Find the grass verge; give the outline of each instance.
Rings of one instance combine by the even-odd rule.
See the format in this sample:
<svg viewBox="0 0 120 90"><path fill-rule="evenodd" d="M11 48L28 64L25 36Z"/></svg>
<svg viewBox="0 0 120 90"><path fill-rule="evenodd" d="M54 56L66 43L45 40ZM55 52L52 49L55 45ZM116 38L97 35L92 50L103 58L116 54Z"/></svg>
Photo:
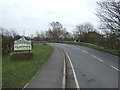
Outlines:
<svg viewBox="0 0 120 90"><path fill-rule="evenodd" d="M9 60L10 57L8 56L4 56L2 59L2 83L3 81L2 87L5 88L22 88L25 84L29 82L31 78L35 75L40 67L47 61L51 54L53 50L54 49L50 46L46 45L37 45L33 47L34 57L32 59L28 60L24 60L20 61L21 60L17 61L19 60L13 61L14 60Z"/></svg>
<svg viewBox="0 0 120 90"><path fill-rule="evenodd" d="M115 50L104 48L100 46L95 46L82 43L77 43L67 42L63 42L66 44L71 44L83 46L92 48L103 51L110 53L115 55L120 56L120 50Z"/></svg>

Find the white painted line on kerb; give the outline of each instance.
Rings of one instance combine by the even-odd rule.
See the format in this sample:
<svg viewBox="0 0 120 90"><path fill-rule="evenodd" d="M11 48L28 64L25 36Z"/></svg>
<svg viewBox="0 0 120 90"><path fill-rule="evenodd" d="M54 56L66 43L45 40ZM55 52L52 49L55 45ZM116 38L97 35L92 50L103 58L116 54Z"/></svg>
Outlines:
<svg viewBox="0 0 120 90"><path fill-rule="evenodd" d="M66 67L65 60L65 56L63 52L64 51L61 51L63 55L64 59L64 63L63 70L63 77L62 88L65 89L66 81Z"/></svg>
<svg viewBox="0 0 120 90"><path fill-rule="evenodd" d="M111 65L112 68L118 71L120 71L119 69Z"/></svg>
<svg viewBox="0 0 120 90"><path fill-rule="evenodd" d="M80 88L77 78L73 65L69 56L67 52L65 51L66 54L71 65L71 66L73 73L75 81L76 87L78 90L80 90Z"/></svg>
<svg viewBox="0 0 120 90"><path fill-rule="evenodd" d="M83 52L88 53L87 51L83 50L82 49Z"/></svg>
<svg viewBox="0 0 120 90"><path fill-rule="evenodd" d="M104 61L102 60L97 57L93 55L90 55L93 57L102 62Z"/></svg>
<svg viewBox="0 0 120 90"><path fill-rule="evenodd" d="M29 83L27 83L23 88L22 90L23 90L27 87Z"/></svg>

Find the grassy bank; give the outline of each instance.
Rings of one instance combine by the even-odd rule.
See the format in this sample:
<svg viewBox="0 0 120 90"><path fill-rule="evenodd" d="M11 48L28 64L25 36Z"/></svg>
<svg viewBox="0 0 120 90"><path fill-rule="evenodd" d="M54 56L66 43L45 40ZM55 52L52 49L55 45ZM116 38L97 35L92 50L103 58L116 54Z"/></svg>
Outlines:
<svg viewBox="0 0 120 90"><path fill-rule="evenodd" d="M115 50L104 48L100 46L95 46L82 43L77 43L67 42L63 42L66 44L71 44L83 46L92 48L103 51L110 53L115 55L120 56L120 50Z"/></svg>
<svg viewBox="0 0 120 90"><path fill-rule="evenodd" d="M25 60L19 61L21 60L17 61L9 60L10 57L8 56L4 56L2 59L2 66L3 64L2 71L2 77L3 87L8 88L22 88L25 84L29 82L31 78L35 75L39 68L47 61L51 54L53 49L51 46L45 45L38 45L34 46L33 50L34 54L34 57L30 60Z"/></svg>

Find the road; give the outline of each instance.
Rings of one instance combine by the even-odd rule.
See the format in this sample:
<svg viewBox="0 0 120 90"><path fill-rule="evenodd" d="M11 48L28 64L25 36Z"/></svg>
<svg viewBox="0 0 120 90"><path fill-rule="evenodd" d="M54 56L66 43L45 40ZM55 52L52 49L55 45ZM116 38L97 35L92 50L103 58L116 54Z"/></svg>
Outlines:
<svg viewBox="0 0 120 90"><path fill-rule="evenodd" d="M78 81L78 82L80 86L80 88L118 88L118 71L119 73L118 64L118 57L114 55L104 52L90 48L85 47L76 45L65 44L57 43L51 43L51 45L57 47L61 48L68 53L69 56L71 60L74 67L75 71Z"/></svg>

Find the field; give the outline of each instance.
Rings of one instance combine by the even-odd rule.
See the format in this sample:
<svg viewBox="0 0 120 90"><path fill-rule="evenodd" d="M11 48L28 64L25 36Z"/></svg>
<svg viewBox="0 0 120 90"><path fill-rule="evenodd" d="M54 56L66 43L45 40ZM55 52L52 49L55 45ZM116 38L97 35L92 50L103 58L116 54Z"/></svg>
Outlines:
<svg viewBox="0 0 120 90"><path fill-rule="evenodd" d="M13 60L9 60L10 57L8 56L4 56L2 59L2 87L5 88L22 88L25 84L29 82L33 76L37 73L38 69L40 69L41 66L47 61L51 54L53 50L54 49L50 46L46 45L36 45L33 47L34 57L32 59L28 60L20 60L22 61L18 60L20 61L16 60L17 61Z"/></svg>

